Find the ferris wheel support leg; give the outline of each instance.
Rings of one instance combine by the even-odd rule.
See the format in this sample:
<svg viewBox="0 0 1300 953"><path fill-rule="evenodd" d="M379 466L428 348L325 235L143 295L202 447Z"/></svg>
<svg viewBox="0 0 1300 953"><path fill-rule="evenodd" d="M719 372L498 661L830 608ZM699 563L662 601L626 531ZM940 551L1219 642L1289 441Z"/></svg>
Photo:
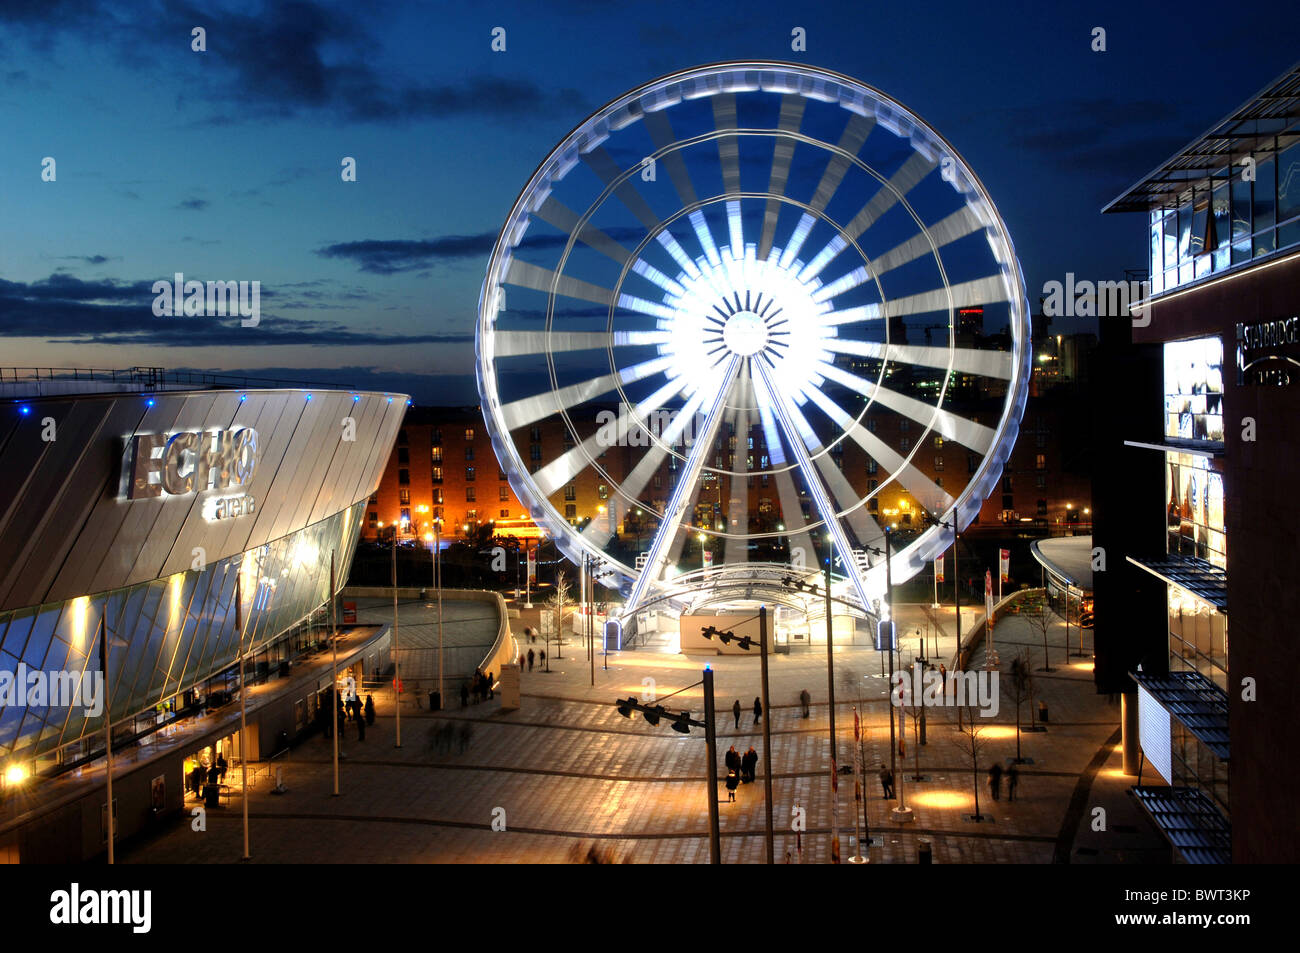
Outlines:
<svg viewBox="0 0 1300 953"><path fill-rule="evenodd" d="M834 546L841 556L844 573L850 580L864 609L872 604L867 596L864 580L853 559L851 547L840 523L836 516L836 511L817 473L797 428L793 423L786 404L787 398L775 388L767 370L760 361L755 361L754 366L763 385L767 390L772 408L789 444L798 466L804 476L818 513L827 526Z"/></svg>
<svg viewBox="0 0 1300 953"><path fill-rule="evenodd" d="M626 619L633 616L661 571L664 557L681 523L687 503L704 462L712 447L723 416L727 394L741 358L734 356L727 361L716 392L713 396L702 429L697 433L683 471L680 475L652 543L643 569L637 578L625 604L621 618Z"/></svg>

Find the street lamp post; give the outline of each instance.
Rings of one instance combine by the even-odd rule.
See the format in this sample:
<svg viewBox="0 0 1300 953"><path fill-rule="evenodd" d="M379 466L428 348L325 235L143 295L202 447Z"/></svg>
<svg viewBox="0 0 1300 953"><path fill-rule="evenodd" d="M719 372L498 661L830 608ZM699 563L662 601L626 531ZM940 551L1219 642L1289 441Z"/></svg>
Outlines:
<svg viewBox="0 0 1300 953"><path fill-rule="evenodd" d="M401 691L398 604L397 579L397 561L396 557L398 525L395 521L393 528L392 557L391 569L393 592L393 640L394 662L394 692L396 717L395 740L395 748L401 748L400 719L400 695Z"/></svg>
<svg viewBox="0 0 1300 953"><path fill-rule="evenodd" d="M764 779L766 806L765 817L766 861L770 866L774 864L773 790L772 786L773 754L770 731L771 713L769 698L768 635L766 605L759 608L759 623L761 650L761 679L762 701L764 709L763 727L765 763Z"/></svg>
<svg viewBox="0 0 1300 953"><path fill-rule="evenodd" d="M113 765L111 727L111 693L107 667L107 635L106 631L107 599L100 620L100 649L101 675L104 687L105 703L104 716L106 749L107 805L106 813L107 819L107 864L115 865L113 798Z"/></svg>
<svg viewBox="0 0 1300 953"><path fill-rule="evenodd" d="M721 865L720 848L720 826L717 783L716 736L713 670L706 665L703 676L705 711L705 724L708 767L710 827L710 846L711 864Z"/></svg>

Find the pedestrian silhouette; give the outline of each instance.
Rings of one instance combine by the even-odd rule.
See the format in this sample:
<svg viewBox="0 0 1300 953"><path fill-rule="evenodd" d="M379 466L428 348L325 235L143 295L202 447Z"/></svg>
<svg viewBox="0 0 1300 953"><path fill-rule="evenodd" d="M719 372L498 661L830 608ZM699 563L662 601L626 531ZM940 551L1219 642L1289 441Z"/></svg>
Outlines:
<svg viewBox="0 0 1300 953"><path fill-rule="evenodd" d="M739 699L734 702L732 710L734 718L735 728L738 730L742 711L741 703Z"/></svg>
<svg viewBox="0 0 1300 953"><path fill-rule="evenodd" d="M535 659L535 654L534 650L530 648L527 653L527 662L529 672L533 670Z"/></svg>
<svg viewBox="0 0 1300 953"><path fill-rule="evenodd" d="M734 802L736 798L735 793L739 783L739 777L737 771L733 769L728 772L725 782L729 797L729 802Z"/></svg>
<svg viewBox="0 0 1300 953"><path fill-rule="evenodd" d="M1006 774L1008 787L1008 801L1014 801L1018 783L1019 772L1016 766L1013 764L1007 768Z"/></svg>
<svg viewBox="0 0 1300 953"><path fill-rule="evenodd" d="M742 758L742 780L746 783L751 783L755 780L756 774L756 767L758 760L758 756L752 744L746 753Z"/></svg>
<svg viewBox="0 0 1300 953"><path fill-rule="evenodd" d="M759 697L756 697L753 704L754 720L754 725L757 725L761 719L763 713L763 709L761 701Z"/></svg>
<svg viewBox="0 0 1300 953"><path fill-rule="evenodd" d="M882 789L882 794L885 799L892 799L894 796L894 776L892 771L887 766L882 765L879 771L879 776Z"/></svg>
<svg viewBox="0 0 1300 953"><path fill-rule="evenodd" d="M366 697L365 707L364 710L366 723L373 726L376 716L376 709L373 700L373 696L369 694Z"/></svg>
<svg viewBox="0 0 1300 953"><path fill-rule="evenodd" d="M802 708L802 718L810 718L810 710L811 696L807 689L803 689L800 694L800 701Z"/></svg>
<svg viewBox="0 0 1300 953"><path fill-rule="evenodd" d="M988 779L992 797L994 801L999 800L1001 779L1003 770L1000 764L995 763L988 769Z"/></svg>

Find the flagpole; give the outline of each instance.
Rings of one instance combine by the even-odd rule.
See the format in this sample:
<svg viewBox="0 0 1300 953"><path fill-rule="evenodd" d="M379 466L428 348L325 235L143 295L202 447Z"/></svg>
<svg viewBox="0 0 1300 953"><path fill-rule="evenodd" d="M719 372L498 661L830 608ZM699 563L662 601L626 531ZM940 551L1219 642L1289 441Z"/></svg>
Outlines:
<svg viewBox="0 0 1300 953"><path fill-rule="evenodd" d="M862 847L862 833L860 821L856 805L858 801L863 800L864 796L860 767L860 722L858 710L855 705L854 710L854 747L853 758L855 793L855 801L854 816L856 853L848 859L850 863L859 864L868 863Z"/></svg>
<svg viewBox="0 0 1300 953"><path fill-rule="evenodd" d="M335 588L336 581L335 550L331 549L330 586L332 665L332 684L330 696L331 707L328 724L333 738L333 796L339 796L339 738L338 715L337 642L337 626Z"/></svg>
<svg viewBox="0 0 1300 953"><path fill-rule="evenodd" d="M246 717L247 686L245 679L245 655L243 643L242 604L242 564L236 570L235 605L235 625L239 638L239 676L241 701L240 714L240 751L242 798L243 848L243 860L250 860L249 813L249 793L247 768L248 758L248 739Z"/></svg>
<svg viewBox="0 0 1300 953"><path fill-rule="evenodd" d="M107 784L106 794L107 798L107 864L115 865L114 837L115 839L113 808L113 766L111 728L111 694L107 672L107 644L106 627L107 601L106 599L100 622L100 641L101 671L105 701L104 711L106 752Z"/></svg>

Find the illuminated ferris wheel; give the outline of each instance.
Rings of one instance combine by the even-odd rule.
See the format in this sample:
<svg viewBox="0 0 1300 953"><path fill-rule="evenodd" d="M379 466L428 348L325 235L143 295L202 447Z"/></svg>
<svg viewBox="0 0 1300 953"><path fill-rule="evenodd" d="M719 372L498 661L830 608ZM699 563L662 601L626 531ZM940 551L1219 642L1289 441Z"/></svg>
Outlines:
<svg viewBox="0 0 1300 953"><path fill-rule="evenodd" d="M629 612L670 592L686 553L691 584L704 589L711 580L772 578L772 566L816 567L832 554L848 594L865 609L884 591L883 527L910 523L892 558L893 581L906 580L947 547L994 489L1016 436L1027 393L1031 351L1023 280L1008 232L984 187L949 144L913 113L873 88L824 70L774 61L706 65L666 76L617 98L582 122L543 161L516 200L492 253L480 300L476 342L479 396L499 460L534 520L576 561L584 553L600 560L605 581L623 590ZM601 488L599 513L575 519L572 490L579 482ZM541 437L563 431L563 449Z"/></svg>

